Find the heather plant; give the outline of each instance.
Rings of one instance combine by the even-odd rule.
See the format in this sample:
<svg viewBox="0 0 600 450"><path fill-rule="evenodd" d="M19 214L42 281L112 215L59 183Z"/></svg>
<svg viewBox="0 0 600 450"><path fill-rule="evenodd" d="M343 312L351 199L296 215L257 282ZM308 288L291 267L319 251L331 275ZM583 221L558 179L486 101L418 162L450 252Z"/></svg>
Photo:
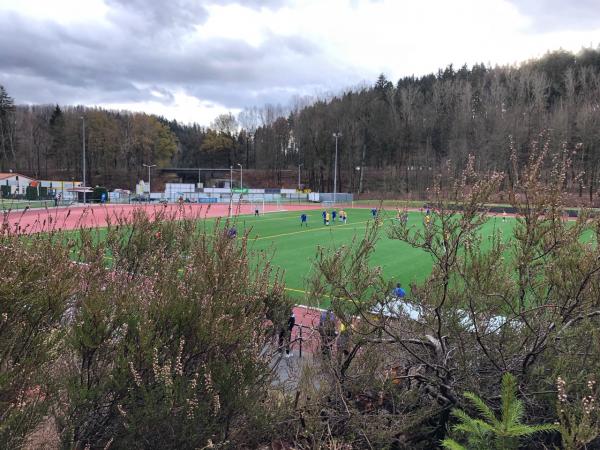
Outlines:
<svg viewBox="0 0 600 450"><path fill-rule="evenodd" d="M514 164L506 174L477 172L477 162L470 157L465 171L452 179L453 167L430 189L432 218L428 228L399 222L390 227L378 218L351 245L317 251L314 277L308 290L315 300L329 299L335 314L345 327L328 357L308 356L298 383L288 383L296 392L286 391L273 377L277 362L271 339L287 318L291 305L284 295L279 274L270 265L268 254L254 255L246 236L230 237L226 231L234 224L227 220L208 225L157 210L153 216L138 211L130 218L115 217L106 230L81 230L63 237L54 230L25 239L16 227L3 226L1 235L0 406L2 439L16 448L32 429L52 415L65 448L252 448L271 441L299 448L433 448L446 438L457 418L450 411L469 408L462 392L471 391L470 400L487 398L488 416L503 424L504 415L493 415L500 376L512 372L519 387L518 398L512 397L511 429L527 423L559 423L564 447L581 448L595 443L598 428L595 394L585 383L600 376L599 320L600 316L600 219L583 209L576 220L564 221L563 187L577 179L570 166L570 151L551 155L548 146L534 144L526 167ZM422 250L433 261L433 269L423 282L401 281L410 288L402 302L390 295L393 284L369 259L383 230L394 239ZM510 186L510 198L518 213L512 233L481 235L482 226L491 220L485 205L502 182ZM532 448L560 445L560 434L537 433L522 441ZM558 375L571 381L572 390L559 388L558 404L554 384ZM463 416L459 424L480 424L478 418ZM486 439L496 435L482 428L480 434ZM507 437L514 445L518 433Z"/></svg>
<svg viewBox="0 0 600 450"><path fill-rule="evenodd" d="M55 397L53 362L58 355L64 333L62 321L76 287L76 277L69 261L69 245L57 245L58 237L54 234L40 235L26 241L9 226L6 217L0 235L0 441L2 448L17 448L21 446L30 432L42 421Z"/></svg>
<svg viewBox="0 0 600 450"><path fill-rule="evenodd" d="M188 218L180 211L168 212L165 208L158 207L150 214L143 210L134 210L132 218L121 216L111 218L106 229L102 231L107 235L94 240L108 255L113 266L130 273L153 272L160 269L163 258L175 258L187 255L200 226L198 220L202 216ZM91 230L87 232L94 238L94 234L99 232Z"/></svg>
<svg viewBox="0 0 600 450"><path fill-rule="evenodd" d="M583 389L579 389L572 383L570 387L566 380L559 376L556 381L557 395L557 402L556 407L558 416L557 427L561 433L562 447L566 450L575 450L591 448L598 444L600 433L600 414L598 408L598 396L596 383L594 379L588 379Z"/></svg>
<svg viewBox="0 0 600 450"><path fill-rule="evenodd" d="M264 439L270 416L276 411L265 403L272 379L273 356L270 342L275 324L266 318L284 316L292 307L284 296L280 279L267 261L252 263L246 235L232 239L225 231L232 225L217 223L212 230L191 228L183 221L168 223L137 216L130 225L114 229L106 247L117 251L108 271L101 251L93 250L103 245L92 239L83 239L87 260L81 271L81 289L67 342L68 366L65 386L66 406L57 413L65 447L110 446L114 448L199 448L209 445L252 446ZM166 232L173 232L174 248L160 241ZM158 233L155 242L141 243L151 233ZM127 236L133 236L131 254L124 243ZM184 247L177 239L186 238Z"/></svg>

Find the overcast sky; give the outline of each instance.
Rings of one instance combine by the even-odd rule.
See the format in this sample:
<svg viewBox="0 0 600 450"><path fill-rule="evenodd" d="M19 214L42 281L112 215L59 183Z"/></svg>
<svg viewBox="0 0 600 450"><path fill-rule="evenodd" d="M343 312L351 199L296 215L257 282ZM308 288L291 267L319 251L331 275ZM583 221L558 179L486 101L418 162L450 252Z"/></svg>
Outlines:
<svg viewBox="0 0 600 450"><path fill-rule="evenodd" d="M480 62L495 64L515 63L544 54L548 50L561 48L577 51L583 46L598 46L600 42L600 0L210 0L0 0L0 82L18 103L48 103L92 105L156 113L185 122L207 124L218 114L229 111L235 114L244 107L274 103L288 104L295 96L325 95L365 82L372 83L382 71L393 81L404 75L422 75L452 63L456 66Z"/></svg>

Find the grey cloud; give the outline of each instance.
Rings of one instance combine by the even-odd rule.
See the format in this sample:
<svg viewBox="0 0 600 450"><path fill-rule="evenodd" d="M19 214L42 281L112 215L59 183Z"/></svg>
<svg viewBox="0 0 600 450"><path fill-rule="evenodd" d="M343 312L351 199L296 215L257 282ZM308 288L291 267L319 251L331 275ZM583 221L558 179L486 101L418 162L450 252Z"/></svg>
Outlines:
<svg viewBox="0 0 600 450"><path fill-rule="evenodd" d="M208 16L206 7L210 5L226 5L238 3L250 8L259 9L263 8L270 9L277 9L287 4L289 0L245 0L241 1L229 0L216 0L210 1L188 0L107 0L107 4L113 7L110 15L113 20L124 26L133 24L127 21L132 15L142 17L146 23L163 28L190 28L204 22Z"/></svg>
<svg viewBox="0 0 600 450"><path fill-rule="evenodd" d="M239 108L266 103L286 103L292 97L356 82L344 67L336 67L317 45L302 37L268 35L264 43L255 47L243 41L223 38L203 42L190 40L190 26L206 19L203 7L184 0L173 2L161 13L157 0L148 2L117 0L110 0L113 8L109 16L110 23L72 25L67 28L51 22L27 19L15 14L0 13L0 27L3 31L3 38L0 42L0 82L18 102L37 103L80 103L85 104L142 102L151 100L171 104L174 99L173 93L179 89L202 100L212 101L230 108ZM286 1L252 2L253 7L281 7ZM141 2L149 7L142 15L134 16L136 6L141 9ZM178 5L183 11L175 11Z"/></svg>
<svg viewBox="0 0 600 450"><path fill-rule="evenodd" d="M214 0L212 1L208 1L205 3L212 4L218 4L225 5L235 3L241 4L246 7L257 9L265 8L268 9L277 9L282 7L289 3L289 0L241 0L243 1L235 0Z"/></svg>
<svg viewBox="0 0 600 450"><path fill-rule="evenodd" d="M533 31L540 32L545 32L563 30L600 29L600 0L508 0L514 5L525 15L532 20L532 25Z"/></svg>
<svg viewBox="0 0 600 450"><path fill-rule="evenodd" d="M157 27L161 28L189 28L204 22L208 16L206 9L201 2L193 0L107 0L107 5L113 7L110 11L109 17L116 22L124 26L129 25L128 20L131 20L132 16L142 20L148 28Z"/></svg>

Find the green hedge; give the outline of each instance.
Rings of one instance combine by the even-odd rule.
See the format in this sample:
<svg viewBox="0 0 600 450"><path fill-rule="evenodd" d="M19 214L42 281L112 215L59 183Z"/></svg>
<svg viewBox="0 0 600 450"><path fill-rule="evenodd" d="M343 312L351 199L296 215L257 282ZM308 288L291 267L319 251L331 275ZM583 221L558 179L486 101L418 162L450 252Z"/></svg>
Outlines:
<svg viewBox="0 0 600 450"><path fill-rule="evenodd" d="M94 202L100 202L102 198L102 195L104 192L106 201L108 201L108 190L104 187L96 186L93 190L92 198Z"/></svg>
<svg viewBox="0 0 600 450"><path fill-rule="evenodd" d="M27 200L37 200L39 197L38 192L38 188L36 187L28 186L26 189L26 194L25 196Z"/></svg>

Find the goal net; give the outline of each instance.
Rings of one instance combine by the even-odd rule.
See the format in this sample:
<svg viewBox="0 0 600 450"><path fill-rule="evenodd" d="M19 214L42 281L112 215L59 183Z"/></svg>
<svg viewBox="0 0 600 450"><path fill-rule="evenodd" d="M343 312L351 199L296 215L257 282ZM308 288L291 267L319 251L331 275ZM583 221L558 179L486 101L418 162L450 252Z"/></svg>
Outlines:
<svg viewBox="0 0 600 450"><path fill-rule="evenodd" d="M263 215L267 211L264 198L235 198L235 197L230 200L230 216L235 215L249 215L247 214L256 215Z"/></svg>
<svg viewBox="0 0 600 450"><path fill-rule="evenodd" d="M277 197L271 197L238 195L234 195L225 197L221 201L229 202L229 216L244 215L262 215L269 212L285 211L286 202L282 202L282 199Z"/></svg>

